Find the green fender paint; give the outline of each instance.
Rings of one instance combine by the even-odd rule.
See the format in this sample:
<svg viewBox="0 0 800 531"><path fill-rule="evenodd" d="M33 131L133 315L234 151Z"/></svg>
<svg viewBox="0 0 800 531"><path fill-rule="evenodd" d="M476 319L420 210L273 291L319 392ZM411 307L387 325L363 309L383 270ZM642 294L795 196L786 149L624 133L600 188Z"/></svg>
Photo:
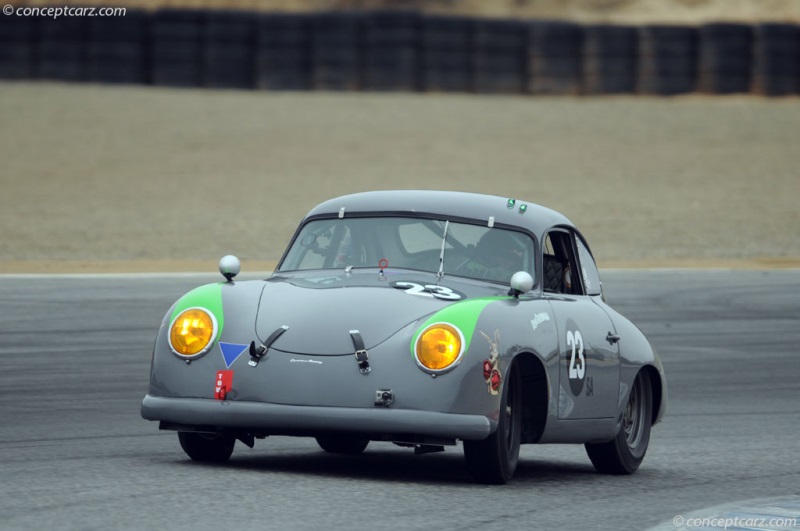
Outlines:
<svg viewBox="0 0 800 531"><path fill-rule="evenodd" d="M198 307L204 308L210 311L214 316L217 322L217 334L213 341L216 341L220 336L224 326L224 317L222 301L222 283L218 283L198 287L184 295L176 304L171 317L170 323L174 322L175 318L182 312L189 308Z"/></svg>
<svg viewBox="0 0 800 531"><path fill-rule="evenodd" d="M506 299L509 297L489 297L485 298L471 299L453 304L433 314L415 333L410 347L412 356L415 356L415 346L422 331L431 324L439 322L443 322L448 323L458 328L464 336L465 343L464 348L464 352L468 351L475 328L479 317L485 307L493 302Z"/></svg>

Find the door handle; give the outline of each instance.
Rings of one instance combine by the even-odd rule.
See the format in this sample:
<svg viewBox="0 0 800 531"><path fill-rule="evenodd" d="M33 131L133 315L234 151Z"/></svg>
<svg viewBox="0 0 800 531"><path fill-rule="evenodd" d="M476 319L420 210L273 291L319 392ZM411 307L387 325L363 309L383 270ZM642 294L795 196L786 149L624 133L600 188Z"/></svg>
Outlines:
<svg viewBox="0 0 800 531"><path fill-rule="evenodd" d="M619 342L621 337L611 332L608 332L606 339L609 343L613 345Z"/></svg>

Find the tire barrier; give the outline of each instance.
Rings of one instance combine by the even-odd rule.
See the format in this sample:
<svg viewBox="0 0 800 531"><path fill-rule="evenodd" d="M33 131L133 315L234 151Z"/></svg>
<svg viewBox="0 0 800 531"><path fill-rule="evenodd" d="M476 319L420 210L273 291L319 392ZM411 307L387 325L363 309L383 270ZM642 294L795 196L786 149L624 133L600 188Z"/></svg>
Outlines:
<svg viewBox="0 0 800 531"><path fill-rule="evenodd" d="M8 16L0 17L0 79L28 79L36 77L36 64L37 28L35 19L29 18L18 20Z"/></svg>
<svg viewBox="0 0 800 531"><path fill-rule="evenodd" d="M303 15L266 14L257 19L255 53L255 75L257 88L268 90L307 90L311 88L311 61L310 56L311 18Z"/></svg>
<svg viewBox="0 0 800 531"><path fill-rule="evenodd" d="M414 12L386 12L378 11L367 15L365 37L364 88L368 90L388 90L411 91L417 90L419 86L418 74L418 45L417 40L419 33L420 15Z"/></svg>
<svg viewBox="0 0 800 531"><path fill-rule="evenodd" d="M639 91L646 94L664 95L666 96L694 92L697 86L698 52L698 31L695 27L650 25L641 28L639 34Z"/></svg>
<svg viewBox="0 0 800 531"><path fill-rule="evenodd" d="M360 13L342 12L331 12L321 14L313 18L311 37L311 69L312 87L319 90L352 91L361 89L361 62L363 17Z"/></svg>
<svg viewBox="0 0 800 531"><path fill-rule="evenodd" d="M563 22L536 22L529 26L528 53L528 91L534 94L578 95L582 92L582 58L584 39L584 29L581 25Z"/></svg>
<svg viewBox="0 0 800 531"><path fill-rule="evenodd" d="M421 27L421 63L420 82L422 91L449 92L467 92L472 90L472 65L470 49L472 44L472 21L465 17L430 16L423 19Z"/></svg>
<svg viewBox="0 0 800 531"><path fill-rule="evenodd" d="M151 37L151 62L152 84L159 85L181 87L191 87L202 86L204 79L202 67L203 63L203 39L206 20L206 11L165 9L155 12L152 22Z"/></svg>
<svg viewBox="0 0 800 531"><path fill-rule="evenodd" d="M753 59L753 27L745 24L721 23L703 25L700 29L699 54L699 90L706 93L719 94L745 93L750 91Z"/></svg>
<svg viewBox="0 0 800 531"><path fill-rule="evenodd" d="M638 33L636 28L631 26L599 25L586 26L583 54L583 91L588 94L608 94L631 93L635 92L637 87L638 51Z"/></svg>
<svg viewBox="0 0 800 531"><path fill-rule="evenodd" d="M89 34L87 48L88 80L93 82L138 84L147 83L149 79L148 48L149 26L150 19L145 11L128 10L125 17L116 17L109 19L89 18Z"/></svg>
<svg viewBox="0 0 800 531"><path fill-rule="evenodd" d="M526 59L527 43L527 25L523 22L515 20L480 20L475 23L473 38L473 64L474 68L473 89L479 93L524 93L527 77L527 63Z"/></svg>
<svg viewBox="0 0 800 531"><path fill-rule="evenodd" d="M770 96L780 96L800 93L800 26L784 24L764 24L755 27L755 33L753 87L754 92Z"/></svg>
<svg viewBox="0 0 800 531"><path fill-rule="evenodd" d="M61 19L43 18L39 22L38 78L47 80L66 81L87 81L86 41L89 18L72 17Z"/></svg>
<svg viewBox="0 0 800 531"><path fill-rule="evenodd" d="M276 90L335 90L416 91L576 95L640 93L666 96L696 92L715 94L748 93L775 96L800 95L800 25L779 23L755 24L713 23L697 27L669 25L626 26L605 24L585 25L570 22L491 19L423 14L407 10L345 11L299 14L235 11L165 9L149 12L129 8L123 17L25 17L12 14L0 16L0 79L33 79L144 84L167 86Z"/></svg>
<svg viewBox="0 0 800 531"><path fill-rule="evenodd" d="M209 11L204 30L203 65L204 83L206 87L247 89L255 87L255 78L254 59L256 19L249 13L238 11Z"/></svg>

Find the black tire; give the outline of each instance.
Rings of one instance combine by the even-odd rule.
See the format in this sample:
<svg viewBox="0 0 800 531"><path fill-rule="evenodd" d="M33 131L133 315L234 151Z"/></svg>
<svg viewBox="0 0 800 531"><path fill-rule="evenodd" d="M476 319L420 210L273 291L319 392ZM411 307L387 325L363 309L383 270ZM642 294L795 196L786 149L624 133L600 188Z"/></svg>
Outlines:
<svg viewBox="0 0 800 531"><path fill-rule="evenodd" d="M464 92L471 90L472 84L471 59L467 49L424 49L420 58L420 69L421 87L423 91Z"/></svg>
<svg viewBox="0 0 800 531"><path fill-rule="evenodd" d="M369 444L369 440L355 438L351 437L334 435L316 437L317 442L322 449L327 452L336 454L357 455L362 453Z"/></svg>
<svg viewBox="0 0 800 531"><path fill-rule="evenodd" d="M517 466L521 441L522 423L522 389L518 371L511 368L508 373L503 387L498 426L496 431L486 439L478 441L464 441L464 452L468 471L476 482L487 484L504 484L512 478Z"/></svg>
<svg viewBox="0 0 800 531"><path fill-rule="evenodd" d="M745 24L721 23L714 23L701 26L699 36L699 88L701 92L717 94L746 93L750 91L753 60L753 42L754 30L752 26Z"/></svg>
<svg viewBox="0 0 800 531"><path fill-rule="evenodd" d="M363 52L362 36L363 32L363 17L359 14L338 12L316 14L312 24L310 61L311 59L311 78L312 88L319 90L354 91L361 89L361 59Z"/></svg>
<svg viewBox="0 0 800 531"><path fill-rule="evenodd" d="M581 92L582 78L582 53L585 36L585 26L573 23L549 22L535 22L529 26L528 67L528 91L535 94L551 94L576 95Z"/></svg>
<svg viewBox="0 0 800 531"><path fill-rule="evenodd" d="M653 405L652 390L647 374L640 373L635 380L623 418L621 427L616 437L610 441L602 443L585 444L588 455L596 470L601 473L619 475L631 474L637 470L644 458L649 444Z"/></svg>
<svg viewBox="0 0 800 531"><path fill-rule="evenodd" d="M374 11L367 16L365 29L364 70L364 89L412 91L418 89L418 44L420 17L417 13L398 11Z"/></svg>
<svg viewBox="0 0 800 531"><path fill-rule="evenodd" d="M193 460L201 462L224 463L229 459L233 451L236 440L233 436L222 434L218 435L190 432L178 432L178 436L180 444L185 453Z"/></svg>
<svg viewBox="0 0 800 531"><path fill-rule="evenodd" d="M473 43L472 55L474 72L474 91L480 93L521 93L525 91L527 75L527 23L511 20L486 20L476 22Z"/></svg>
<svg viewBox="0 0 800 531"><path fill-rule="evenodd" d="M756 93L772 96L779 96L800 93L800 26L789 24L763 24L756 27L756 35L754 53L754 89Z"/></svg>
<svg viewBox="0 0 800 531"><path fill-rule="evenodd" d="M599 94L630 93L636 90L638 48L638 32L634 27L609 25L587 26L586 33L583 64L584 86L585 92L589 94Z"/></svg>
<svg viewBox="0 0 800 531"><path fill-rule="evenodd" d="M642 27L640 37L639 90L647 94L672 95L696 91L697 85L698 51L698 28L682 26L666 26L652 25Z"/></svg>
<svg viewBox="0 0 800 531"><path fill-rule="evenodd" d="M35 38L37 31L37 18L31 17L2 16L0 20L0 79L26 79L35 77L36 65L36 49L37 45Z"/></svg>
<svg viewBox="0 0 800 531"><path fill-rule="evenodd" d="M454 50L467 54L471 44L473 24L471 19L464 17L440 16L433 15L424 17L421 22L420 33L420 42L423 55L428 51Z"/></svg>
<svg viewBox="0 0 800 531"><path fill-rule="evenodd" d="M82 17L68 17L56 19L43 18L39 25L38 74L41 79L45 79L61 81L86 81L86 35L88 31L88 18Z"/></svg>
<svg viewBox="0 0 800 531"><path fill-rule="evenodd" d="M254 55L255 33L257 19L255 14L241 11L214 10L209 12L204 31L203 69L205 86L217 88L234 88L247 89L254 88Z"/></svg>
<svg viewBox="0 0 800 531"><path fill-rule="evenodd" d="M164 9L155 12L151 25L151 76L153 84L161 86L191 87L203 85L203 37L206 20L206 12L193 10Z"/></svg>

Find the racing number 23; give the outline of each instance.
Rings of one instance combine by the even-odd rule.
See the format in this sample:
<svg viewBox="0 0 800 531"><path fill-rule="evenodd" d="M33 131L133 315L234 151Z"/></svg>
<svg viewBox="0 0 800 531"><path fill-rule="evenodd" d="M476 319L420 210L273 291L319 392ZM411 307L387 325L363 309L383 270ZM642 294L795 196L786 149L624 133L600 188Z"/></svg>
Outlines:
<svg viewBox="0 0 800 531"><path fill-rule="evenodd" d="M457 292L444 286L434 285L422 285L411 282L394 282L394 287L405 290L409 294L427 297L434 297L447 300L459 300L463 297Z"/></svg>
<svg viewBox="0 0 800 531"><path fill-rule="evenodd" d="M585 374L585 367L584 344L580 331L574 331L569 330L566 337L568 347L571 347L571 352L569 360L569 379L583 379Z"/></svg>

